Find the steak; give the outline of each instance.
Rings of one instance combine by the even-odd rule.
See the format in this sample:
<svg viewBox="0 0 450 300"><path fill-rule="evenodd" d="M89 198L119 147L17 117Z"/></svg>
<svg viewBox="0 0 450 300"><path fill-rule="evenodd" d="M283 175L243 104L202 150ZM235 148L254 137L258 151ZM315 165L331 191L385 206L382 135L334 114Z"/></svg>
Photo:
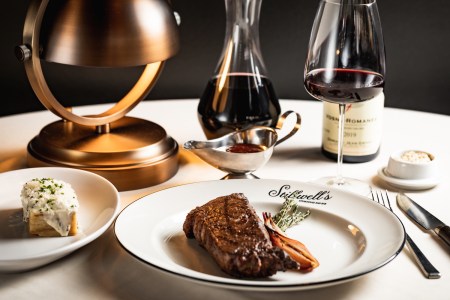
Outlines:
<svg viewBox="0 0 450 300"><path fill-rule="evenodd" d="M196 208L189 212L183 225L183 230L188 238L195 238L201 246L205 248L223 271L232 276L254 278L273 276L277 271L284 271L288 269L299 269L299 264L290 259L281 249L272 245L269 235L262 221L258 216L246 197L241 193L234 193L229 195L216 198L201 206Z"/></svg>

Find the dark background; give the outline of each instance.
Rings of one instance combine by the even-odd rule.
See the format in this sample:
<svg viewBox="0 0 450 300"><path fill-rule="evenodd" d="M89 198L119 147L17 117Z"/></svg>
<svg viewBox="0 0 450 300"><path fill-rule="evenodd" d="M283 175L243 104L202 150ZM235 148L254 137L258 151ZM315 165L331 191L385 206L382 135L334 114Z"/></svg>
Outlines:
<svg viewBox="0 0 450 300"><path fill-rule="evenodd" d="M387 54L386 99L385 106L397 107L438 113L450 115L450 24L450 1L444 0L425 1L421 0L379 0L378 4L384 33ZM177 56L169 60L156 86L146 98L151 99L198 98L213 73L223 45L225 25L225 9L223 0L173 0L173 6L181 16L181 49ZM263 0L261 12L260 35L262 52L269 74L279 97L285 99L312 99L304 90L302 82L304 64L309 36L318 0ZM44 64L47 81L61 104L69 106L117 101L136 81L142 68L115 69L111 70L73 67L55 64ZM21 43L22 30L28 4L27 0L15 0L2 3L0 14L1 41L0 48L0 86L2 94L0 115L6 115L44 109L30 87L22 64L16 60L13 54L14 46Z"/></svg>

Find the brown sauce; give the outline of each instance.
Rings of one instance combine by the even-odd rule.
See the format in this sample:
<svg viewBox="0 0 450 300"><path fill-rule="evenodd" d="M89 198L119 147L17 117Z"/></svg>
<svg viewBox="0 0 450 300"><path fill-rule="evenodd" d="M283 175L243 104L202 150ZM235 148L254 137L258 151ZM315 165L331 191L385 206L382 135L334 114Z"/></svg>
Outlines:
<svg viewBox="0 0 450 300"><path fill-rule="evenodd" d="M252 153L261 152L265 150L265 149L263 146L254 144L246 143L240 143L238 144L237 144L227 147L226 151L228 152L237 153Z"/></svg>

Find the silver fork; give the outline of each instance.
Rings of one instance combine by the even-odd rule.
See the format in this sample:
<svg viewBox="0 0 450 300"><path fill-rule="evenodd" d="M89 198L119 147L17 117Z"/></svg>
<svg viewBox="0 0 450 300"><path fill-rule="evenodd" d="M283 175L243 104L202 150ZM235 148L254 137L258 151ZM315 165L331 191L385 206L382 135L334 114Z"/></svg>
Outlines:
<svg viewBox="0 0 450 300"><path fill-rule="evenodd" d="M436 279L440 278L440 273L431 263L426 257L415 243L405 231L406 237L406 244L413 255L414 259L415 259L424 275L429 279ZM383 197L383 192L375 192L375 196L373 190L371 189L372 200L375 201L389 209L391 212L395 214L392 209L387 191L385 191L386 197Z"/></svg>

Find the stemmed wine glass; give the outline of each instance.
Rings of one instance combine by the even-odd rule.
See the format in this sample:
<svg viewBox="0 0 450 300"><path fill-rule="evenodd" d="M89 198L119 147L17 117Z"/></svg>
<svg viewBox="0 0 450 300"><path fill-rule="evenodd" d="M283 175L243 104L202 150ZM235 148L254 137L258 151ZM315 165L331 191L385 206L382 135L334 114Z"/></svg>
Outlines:
<svg viewBox="0 0 450 300"><path fill-rule="evenodd" d="M355 179L345 178L342 175L345 112L349 104L372 99L383 91L385 72L385 52L382 32L376 0L321 0L315 18L311 34L304 74L304 84L307 91L316 99L339 104L338 146L337 163L337 176L318 179L319 183L340 187L350 191L359 192L368 190L368 185Z"/></svg>

